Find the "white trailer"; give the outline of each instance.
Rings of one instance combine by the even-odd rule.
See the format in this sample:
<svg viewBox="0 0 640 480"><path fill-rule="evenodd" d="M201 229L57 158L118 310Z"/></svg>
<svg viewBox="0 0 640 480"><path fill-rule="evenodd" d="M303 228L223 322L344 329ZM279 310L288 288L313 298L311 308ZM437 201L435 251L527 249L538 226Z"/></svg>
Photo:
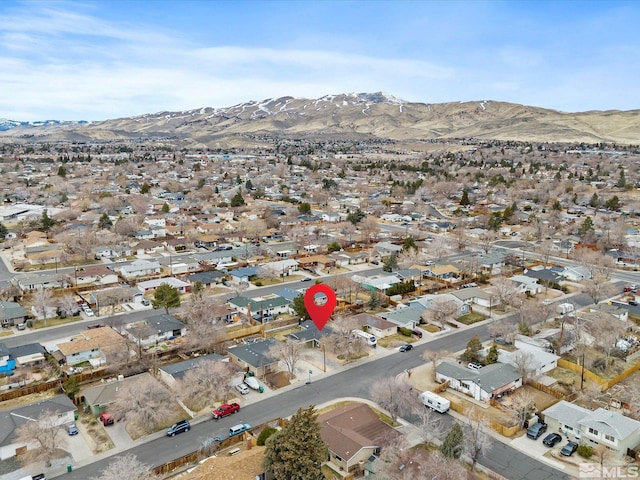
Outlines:
<svg viewBox="0 0 640 480"><path fill-rule="evenodd" d="M376 347L377 345L377 340L376 336L359 329L356 329L352 330L352 335L362 337L366 341L368 345L372 347Z"/></svg>
<svg viewBox="0 0 640 480"><path fill-rule="evenodd" d="M420 398L425 406L440 413L445 413L449 410L450 406L450 401L447 399L430 391L426 391L420 394Z"/></svg>
<svg viewBox="0 0 640 480"><path fill-rule="evenodd" d="M574 305L570 303L562 303L557 305L556 309L558 314L572 316L574 315Z"/></svg>

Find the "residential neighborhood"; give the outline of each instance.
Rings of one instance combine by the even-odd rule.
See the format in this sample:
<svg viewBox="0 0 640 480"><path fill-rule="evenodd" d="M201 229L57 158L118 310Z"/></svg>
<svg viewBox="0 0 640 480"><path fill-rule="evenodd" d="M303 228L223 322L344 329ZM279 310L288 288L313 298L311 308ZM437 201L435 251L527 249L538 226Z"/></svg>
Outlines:
<svg viewBox="0 0 640 480"><path fill-rule="evenodd" d="M477 421L486 433L483 442L499 441L551 468L575 475L581 462L606 461L630 466L640 450L640 394L635 388L640 348L638 294L639 232L636 153L620 147L629 161L627 169L597 167L598 153L575 154L568 144L550 146L495 142L475 144L457 154L459 174L475 171L475 179L456 183L438 169L446 155L404 158L407 168L376 172L371 155L355 148L348 158L317 146L313 153L296 155L156 151L156 160L141 171L142 145L125 156L114 146L68 146L74 156L96 155L96 162L44 163L46 153L5 147L1 154L21 166L5 182L49 182L52 186L46 201L28 187L6 196L0 211L4 231L0 315L0 412L12 425L0 447L2 458L16 467L29 451L39 451L15 417L24 408L38 425L53 413L60 421L46 427L62 431L42 468L53 476L131 448L185 419L195 431L214 409L231 402L240 405L230 416L251 427L217 441L205 441L207 448L239 455L268 428L284 429L291 412L276 413L271 423L255 425L244 418L254 405L285 395L303 395L296 389L400 359L394 376L374 372L364 395L336 394L333 402L319 393L318 432L327 449L323 462L327 478L375 477L402 459L388 456L417 444L429 444L446 456L448 426L427 439L419 433L425 425L404 420L425 412L419 394L429 390L452 404L445 416L469 434ZM326 328L316 328L302 301L308 288L322 282L335 292L337 305ZM199 444L191 457L158 459L155 469L185 469L204 453ZM561 453L566 441L547 449L544 438L552 432L579 446L568 457ZM399 405L383 395L386 381L405 398ZM375 162L391 168L395 157L378 151ZM545 423L543 438L530 439L529 427ZM477 166L479 151L495 159ZM456 351L436 346L451 338ZM416 458L415 464L428 465L431 460ZM87 447L73 449L79 437Z"/></svg>

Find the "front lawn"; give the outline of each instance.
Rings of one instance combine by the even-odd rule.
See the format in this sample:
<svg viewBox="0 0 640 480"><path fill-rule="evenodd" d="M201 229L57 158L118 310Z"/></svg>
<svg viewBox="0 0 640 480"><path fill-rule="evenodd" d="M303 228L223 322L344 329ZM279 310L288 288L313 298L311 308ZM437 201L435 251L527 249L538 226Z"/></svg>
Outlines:
<svg viewBox="0 0 640 480"><path fill-rule="evenodd" d="M377 344L384 348L386 348L393 344L404 343L412 343L417 340L412 336L406 336L398 333L393 335L377 339Z"/></svg>
<svg viewBox="0 0 640 480"><path fill-rule="evenodd" d="M456 319L457 321L466 325L471 325L471 324L485 320L487 317L486 315L476 312L471 312L469 313L464 315Z"/></svg>

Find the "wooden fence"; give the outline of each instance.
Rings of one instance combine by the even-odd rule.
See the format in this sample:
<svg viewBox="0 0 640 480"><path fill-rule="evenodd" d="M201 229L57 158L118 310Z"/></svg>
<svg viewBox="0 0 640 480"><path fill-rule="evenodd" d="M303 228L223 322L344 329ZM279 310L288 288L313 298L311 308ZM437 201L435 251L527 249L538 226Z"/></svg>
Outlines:
<svg viewBox="0 0 640 480"><path fill-rule="evenodd" d="M536 389L552 396L559 400L563 400L566 399L566 395L563 393L558 391L553 388L535 381L531 380L526 380L526 384Z"/></svg>
<svg viewBox="0 0 640 480"><path fill-rule="evenodd" d="M583 367L567 360L563 359L559 359L558 362L559 367L565 368L584 375L585 379L598 383L600 386L602 391L604 391L624 380L634 373L640 370L640 362L633 365L616 376L608 380L603 378Z"/></svg>
<svg viewBox="0 0 640 480"><path fill-rule="evenodd" d="M0 393L0 402L17 398L22 397L22 396L45 391L52 389L60 389L60 380L54 380L46 383L33 384L15 389L11 389L4 392Z"/></svg>

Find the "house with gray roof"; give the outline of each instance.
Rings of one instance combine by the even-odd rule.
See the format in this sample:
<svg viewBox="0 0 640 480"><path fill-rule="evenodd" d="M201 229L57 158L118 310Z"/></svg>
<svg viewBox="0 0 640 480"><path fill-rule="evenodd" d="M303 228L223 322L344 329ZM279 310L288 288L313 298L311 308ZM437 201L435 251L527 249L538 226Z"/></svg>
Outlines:
<svg viewBox="0 0 640 480"><path fill-rule="evenodd" d="M191 274L187 276L186 280L193 285L199 281L204 287L210 287L221 283L226 279L226 274L217 270L208 270L210 271L199 272Z"/></svg>
<svg viewBox="0 0 640 480"><path fill-rule="evenodd" d="M319 345L324 335L311 320L307 320L299 323L299 329L291 333L285 334L285 338L289 341L305 344L316 347Z"/></svg>
<svg viewBox="0 0 640 480"><path fill-rule="evenodd" d="M488 401L493 398L498 398L503 394L514 390L522 386L522 379L520 373L512 365L499 363L491 364L476 370L469 368L464 365L450 362L442 362L436 368L436 380L440 383L449 382L449 387L466 394L479 401Z"/></svg>
<svg viewBox="0 0 640 480"><path fill-rule="evenodd" d="M280 342L273 338L268 338L228 349L229 360L246 372L253 372L255 376L263 378L270 373L275 373L278 369L279 360L271 355L270 356L269 350Z"/></svg>
<svg viewBox="0 0 640 480"><path fill-rule="evenodd" d="M19 304L15 302L4 301L0 301L0 321L3 327L14 325L24 322L26 320L27 314L26 310Z"/></svg>
<svg viewBox="0 0 640 480"><path fill-rule="evenodd" d="M160 380L174 390L176 390L179 386L180 381L188 371L194 368L200 368L202 362L211 361L217 362L225 359L226 358L216 353L193 358L183 361L159 367Z"/></svg>
<svg viewBox="0 0 640 480"><path fill-rule="evenodd" d="M635 449L640 443L640 422L625 416L615 411L602 408L593 411L562 400L542 412L550 430L562 432L569 437L582 443L594 446L600 444L604 445L610 450L619 455L626 455L629 449Z"/></svg>
<svg viewBox="0 0 640 480"><path fill-rule="evenodd" d="M147 318L147 319L127 324L121 331L122 334L126 334L135 342L145 346L151 344L184 336L186 333L186 326L181 321L169 314L162 313Z"/></svg>
<svg viewBox="0 0 640 480"><path fill-rule="evenodd" d="M410 304L410 305L399 308L393 311L385 312L381 312L376 315L395 324L400 327L411 329L414 329L421 321L421 316L425 309L422 305L416 304Z"/></svg>
<svg viewBox="0 0 640 480"><path fill-rule="evenodd" d="M150 373L146 372L141 374L125 378L121 376L117 378L113 378L92 387L82 388L82 395L85 405L93 415L97 416L101 413L106 412L116 400L119 392L125 386L136 382L140 382L145 377L151 377Z"/></svg>
<svg viewBox="0 0 640 480"><path fill-rule="evenodd" d="M17 449L25 447L25 444L17 441L16 429L27 422L36 421L45 421L56 426L73 422L76 407L66 395L58 395L40 401L7 409L0 410L0 460L4 460L15 456Z"/></svg>

